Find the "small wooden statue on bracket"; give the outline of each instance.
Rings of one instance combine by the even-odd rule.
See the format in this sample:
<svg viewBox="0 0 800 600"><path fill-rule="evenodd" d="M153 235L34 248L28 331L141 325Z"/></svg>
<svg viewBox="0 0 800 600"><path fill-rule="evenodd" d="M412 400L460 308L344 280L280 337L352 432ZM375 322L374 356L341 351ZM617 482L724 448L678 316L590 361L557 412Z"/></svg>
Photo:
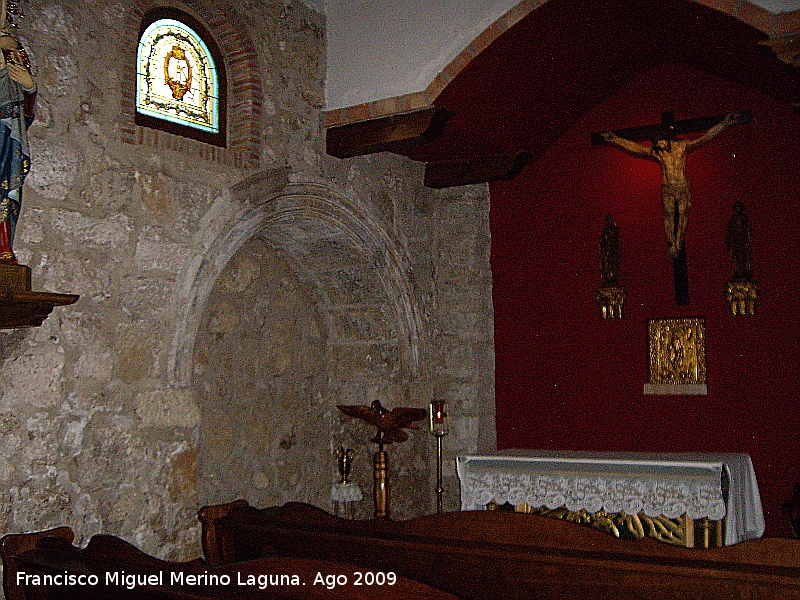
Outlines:
<svg viewBox="0 0 800 600"><path fill-rule="evenodd" d="M345 414L365 421L377 427L377 435L369 441L378 444L379 449L374 456L373 467L374 485L373 494L375 505L375 517L389 518L390 487L388 454L384 451L384 446L394 442L400 443L407 440L409 436L403 429L409 428L418 429L413 423L425 419L428 415L428 410L416 408L399 407L389 411L383 407L379 401L375 399L370 406L356 405L337 405L338 409Z"/></svg>
<svg viewBox="0 0 800 600"><path fill-rule="evenodd" d="M758 299L756 282L753 281L752 255L752 248L749 221L744 205L741 201L737 201L733 206L734 213L730 220L727 228L726 243L731 260L733 272L732 280L727 284L726 295L732 315L755 315L755 305Z"/></svg>
<svg viewBox="0 0 800 600"><path fill-rule="evenodd" d="M596 298L603 319L616 318L623 318L626 293L626 288L618 284L621 259L621 241L619 228L614 219L613 215L609 214L606 217L606 223L601 233L599 248L600 270L603 280L602 286L596 292Z"/></svg>

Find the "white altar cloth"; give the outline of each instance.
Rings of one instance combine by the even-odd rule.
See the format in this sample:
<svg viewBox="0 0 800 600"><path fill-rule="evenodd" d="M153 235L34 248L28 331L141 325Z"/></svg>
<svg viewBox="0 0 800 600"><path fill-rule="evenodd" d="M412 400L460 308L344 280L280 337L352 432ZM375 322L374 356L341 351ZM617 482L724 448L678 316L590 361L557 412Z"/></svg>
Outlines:
<svg viewBox="0 0 800 600"><path fill-rule="evenodd" d="M685 514L692 519L725 520L725 544L729 545L763 536L765 526L762 506L752 462L748 454L720 453L652 453L507 450L491 456L458 456L456 460L461 486L461 510L483 510L490 501L555 509L563 506L572 512L584 509L591 514L603 509L609 513L645 514L651 517L662 515L673 519ZM723 494L723 470L728 480L727 506Z"/></svg>

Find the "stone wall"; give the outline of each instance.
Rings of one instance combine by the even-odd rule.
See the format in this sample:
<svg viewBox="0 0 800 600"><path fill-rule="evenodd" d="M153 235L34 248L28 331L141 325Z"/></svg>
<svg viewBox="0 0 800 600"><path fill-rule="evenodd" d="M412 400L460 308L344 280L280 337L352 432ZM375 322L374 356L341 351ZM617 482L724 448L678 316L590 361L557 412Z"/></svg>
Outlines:
<svg viewBox="0 0 800 600"><path fill-rule="evenodd" d="M488 203L484 187L440 192L421 187L422 167L390 154L348 160L324 159L324 183L283 184L274 179L254 181L250 191L238 195L257 198L242 214L247 227L230 224L210 253L233 256L215 277L196 276L193 289L209 288L206 301L186 303L206 305L197 333L185 336L194 341L192 384L198 395L202 415L198 482L201 504L221 502L244 496L260 506L301 499L330 509L330 484L336 477L335 452L341 446L355 450L353 477L367 494L371 488L372 429L339 413L336 404L368 404L379 399L385 407L425 406L435 396L450 402L452 435L445 439L448 508L459 507L453 459L456 454L494 449L492 312L488 260ZM400 519L428 513L434 509L435 442L422 425L409 441L389 447L392 466L392 514ZM372 514L371 499L354 507L357 517Z"/></svg>
<svg viewBox="0 0 800 600"><path fill-rule="evenodd" d="M78 304L56 310L40 329L0 332L0 533L36 530L58 525L73 526L79 544L98 531L118 535L157 556L176 559L199 555L197 507L242 496L261 506L297 499L330 508L329 489L335 473L334 450L343 444L357 451L355 475L365 492L370 491L370 430L340 415L334 405L380 400L390 408L401 404L424 407L435 393L451 401L451 434L447 439L447 508L459 505L452 459L455 453L494 448L492 317L487 188L480 186L441 192L422 188L422 167L395 156L379 155L341 161L325 156L320 121L324 75L324 17L299 3L237 1L225 11L240 35L250 40L263 92L257 166L222 159L211 153L183 151L167 136L125 134L125 85L119 84L136 50L110 41L131 38L123 28L137 19L129 4L100 0L78 3L45 0L30 3L22 39L31 56L39 89L37 120L30 130L33 157L15 249L21 261L32 268L34 290L81 294ZM423 430L391 450L395 478L393 512L400 518L433 510L433 439ZM222 4L194 0L183 8L202 20ZM372 503L367 498L355 512L369 516Z"/></svg>
<svg viewBox="0 0 800 600"><path fill-rule="evenodd" d="M300 498L319 506L325 505L331 488L327 470L329 459L321 401L327 380L326 331L319 312L316 291L303 283L276 251L261 239L253 238L240 249L222 272L206 309L206 319L197 340L194 377L201 415L198 491L201 504L221 503L244 497L254 506L273 506Z"/></svg>
<svg viewBox="0 0 800 600"><path fill-rule="evenodd" d="M368 403L377 398L386 406L409 405L425 407L434 396L448 401L451 433L444 440L445 510L457 510L460 506L454 459L457 454L493 451L496 447L494 417L494 362L491 288L488 190L483 185L436 191L422 186L424 168L396 156L384 154L345 160L327 159L326 176L347 194L367 200L380 216L380 221L406 253L408 276L412 283L422 331L419 349L421 365L418 374L387 377L379 372L343 384L340 397L350 399L350 403ZM393 471L393 514L402 519L435 511L435 439L424 430L412 433L410 441L390 448ZM365 427L347 427L338 435L357 451L355 467L358 481L368 491L371 487L371 457L375 445L363 446ZM429 494L421 496L419 488L427 478ZM372 510L369 501L364 514Z"/></svg>

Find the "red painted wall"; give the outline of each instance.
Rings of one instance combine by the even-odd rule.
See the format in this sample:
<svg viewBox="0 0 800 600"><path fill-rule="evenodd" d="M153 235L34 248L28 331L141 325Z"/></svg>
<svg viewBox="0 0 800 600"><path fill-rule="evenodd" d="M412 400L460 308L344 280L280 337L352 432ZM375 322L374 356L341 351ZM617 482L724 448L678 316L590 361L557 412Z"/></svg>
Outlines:
<svg viewBox="0 0 800 600"><path fill-rule="evenodd" d="M654 451L724 451L749 453L753 460L764 504L768 535L786 535L779 508L800 478L800 318L800 116L772 98L683 66L663 66L646 74L594 109L515 180L491 184L492 271L495 318L497 431L499 448ZM662 111L674 110L678 119L749 110L756 122L730 129L690 155L687 168L694 198L686 236L691 305L676 307L660 199L661 170L656 163L631 157L611 147L592 147L589 142L590 132L659 122ZM705 318L708 396L645 396L642 389L648 378L647 320L688 316ZM723 239L735 200L743 201L750 219L754 248L754 269L760 296L756 317L731 317L723 291L732 271ZM622 236L621 283L629 289L624 320L601 321L593 294L599 285L598 241L606 213L614 214Z"/></svg>

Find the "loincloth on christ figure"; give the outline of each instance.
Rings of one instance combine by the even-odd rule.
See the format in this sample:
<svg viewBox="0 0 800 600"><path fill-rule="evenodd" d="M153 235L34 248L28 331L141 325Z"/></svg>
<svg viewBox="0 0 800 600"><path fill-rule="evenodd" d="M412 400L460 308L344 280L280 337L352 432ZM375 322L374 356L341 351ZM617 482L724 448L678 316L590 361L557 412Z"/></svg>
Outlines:
<svg viewBox="0 0 800 600"><path fill-rule="evenodd" d="M677 205L679 211L688 211L691 207L691 193L688 181L684 184L662 184L661 189L662 196L665 212L672 213Z"/></svg>
<svg viewBox="0 0 800 600"><path fill-rule="evenodd" d="M670 254L673 258L677 257L682 248L688 215L691 205L691 194L688 179L685 183L677 184L662 184L662 199L665 224L665 231L670 249Z"/></svg>

